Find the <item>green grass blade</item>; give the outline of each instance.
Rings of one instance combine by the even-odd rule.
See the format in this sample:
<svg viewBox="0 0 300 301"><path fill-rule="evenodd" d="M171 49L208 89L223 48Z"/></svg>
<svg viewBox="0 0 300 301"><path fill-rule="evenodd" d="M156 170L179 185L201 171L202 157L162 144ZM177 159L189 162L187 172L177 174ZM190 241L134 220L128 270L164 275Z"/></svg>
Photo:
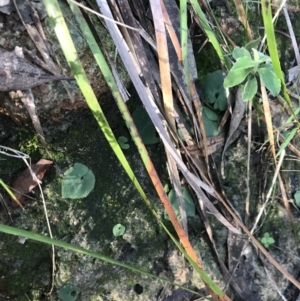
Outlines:
<svg viewBox="0 0 300 301"><path fill-rule="evenodd" d="M81 64L77 59L77 53L56 0L44 0L45 5L49 16L55 20L55 31L67 60L73 71L76 80L85 97L92 112L119 160L137 189L157 219L159 223L168 234L174 242L187 257L192 266L196 269L201 276L211 287L214 292L220 295L222 294L222 290L214 284L214 283L204 271L200 269L197 265L185 252L180 245L167 229L154 209L137 180L107 122L90 85L89 84ZM140 150L139 146L143 147L140 153L145 165L149 164L150 159L143 144L138 135L131 117L125 104L118 90L117 86L110 70L90 31L81 15L77 7L71 5L82 29L100 67L111 89L119 107L125 119L127 125L136 144Z"/></svg>
<svg viewBox="0 0 300 301"><path fill-rule="evenodd" d="M204 30L209 40L212 44L218 55L220 59L224 64L228 70L229 70L231 66L230 62L226 56L224 56L223 51L216 37L209 24L207 19L200 6L197 0L192 0L190 1L195 11Z"/></svg>
<svg viewBox="0 0 300 301"><path fill-rule="evenodd" d="M280 155L284 149L285 149L296 134L298 130L299 129L295 128L291 130L289 134L280 147L278 153L277 152L276 157L280 156Z"/></svg>
<svg viewBox="0 0 300 301"><path fill-rule="evenodd" d="M187 14L187 1L185 0L180 0L180 31L181 47L183 63L185 79L186 86L189 87L189 77L190 79L189 73L189 69L188 48L188 35Z"/></svg>
<svg viewBox="0 0 300 301"><path fill-rule="evenodd" d="M5 225L0 224L0 231L7 234L19 236L36 241L47 244L52 245L63 248L63 249L86 255L117 266L127 269L145 276L149 277L178 286L186 290L199 295L197 292L188 289L177 283L174 283L166 278L163 278L152 274L144 270L128 264L119 261L106 256L75 245L71 244L55 239L28 231Z"/></svg>
<svg viewBox="0 0 300 301"><path fill-rule="evenodd" d="M269 0L261 0L262 13L265 30L266 35L267 39L267 43L269 52L272 62L273 66L276 76L280 79L282 86L281 88L285 99L292 112L294 111L291 102L289 95L288 95L282 70L280 64L275 35L274 28L272 20L271 3Z"/></svg>
<svg viewBox="0 0 300 301"><path fill-rule="evenodd" d="M136 188L142 196L145 194L129 164L110 127L100 106L91 86L90 85L81 63L78 59L77 53L59 6L57 0L43 0L48 13L49 17L56 21L53 23L55 24L54 29L58 39L69 65L73 72L75 78L87 102L89 107L106 138L124 169L134 184ZM101 65L105 60L99 49L96 43L91 41L92 34L86 32L89 42L93 48L98 61ZM107 75L107 70L104 70L107 82L114 79ZM84 25L80 23L80 25Z"/></svg>

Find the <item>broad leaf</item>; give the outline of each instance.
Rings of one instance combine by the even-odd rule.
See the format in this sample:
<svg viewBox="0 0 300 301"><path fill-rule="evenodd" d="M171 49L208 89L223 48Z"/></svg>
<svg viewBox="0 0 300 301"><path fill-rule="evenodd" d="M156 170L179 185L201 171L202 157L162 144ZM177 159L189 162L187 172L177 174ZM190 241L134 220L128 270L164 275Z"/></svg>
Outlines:
<svg viewBox="0 0 300 301"><path fill-rule="evenodd" d="M184 200L185 208L186 213L187 217L194 217L195 215L195 207L194 202L192 198L188 189L187 185L185 183L182 188L182 192ZM173 188L172 188L168 194L169 199L172 206L177 217L180 219L180 214L177 197L176 198L176 194ZM164 214L164 218L169 220L168 214L165 211Z"/></svg>
<svg viewBox="0 0 300 301"><path fill-rule="evenodd" d="M260 76L262 81L266 87L271 93L273 96L277 96L279 94L281 87L281 83L279 79L274 72L264 67L262 67L258 69L258 72Z"/></svg>
<svg viewBox="0 0 300 301"><path fill-rule="evenodd" d="M158 143L160 140L157 135L156 130L147 112L144 107L141 105L136 108L132 114L133 119L140 135L144 143L148 145Z"/></svg>
<svg viewBox="0 0 300 301"><path fill-rule="evenodd" d="M255 95L257 91L258 87L257 84L257 80L255 76L254 76L250 78L249 78L246 83L244 87L242 96L243 100L244 101L248 101L252 99Z"/></svg>
<svg viewBox="0 0 300 301"><path fill-rule="evenodd" d="M121 224L116 224L113 228L113 235L117 237L118 236L122 236L125 232L125 227Z"/></svg>
<svg viewBox="0 0 300 301"><path fill-rule="evenodd" d="M253 56L255 61L259 63L271 62L271 58L263 53L253 48L252 50L253 52Z"/></svg>
<svg viewBox="0 0 300 301"><path fill-rule="evenodd" d="M252 60L251 54L250 53L246 48L242 47L243 48L239 47L235 47L232 53L232 56L236 59L234 60L238 60L240 58L245 57Z"/></svg>
<svg viewBox="0 0 300 301"><path fill-rule="evenodd" d="M71 284L66 284L57 291L59 297L61 301L76 301L78 298L81 291L80 288L75 286Z"/></svg>
<svg viewBox="0 0 300 301"><path fill-rule="evenodd" d="M217 136L219 134L218 130L219 124L221 117L214 111L207 107L203 107L203 109L202 114L205 127L205 129L207 137Z"/></svg>
<svg viewBox="0 0 300 301"><path fill-rule="evenodd" d="M300 207L300 190L297 190L295 194L294 195L295 202L298 207Z"/></svg>
<svg viewBox="0 0 300 301"><path fill-rule="evenodd" d="M228 88L236 86L243 82L247 76L248 75L250 74L253 69L254 68L249 68L247 69L243 69L233 70L231 69L228 74L224 81L224 88Z"/></svg>
<svg viewBox="0 0 300 301"><path fill-rule="evenodd" d="M62 197L65 198L77 199L86 197L90 193L94 187L95 183L95 177L92 171L86 166L80 163L75 163L73 167L69 168L65 173L62 182Z"/></svg>
<svg viewBox="0 0 300 301"><path fill-rule="evenodd" d="M203 96L206 102L213 105L216 110L222 111L226 110L228 105L227 103L227 99L224 87L223 86L224 79L223 75L222 70L218 70L207 74L202 85L203 87Z"/></svg>
<svg viewBox="0 0 300 301"><path fill-rule="evenodd" d="M258 65L258 63L251 58L246 57L242 57L238 59L237 60L234 64L230 70L230 71L233 70L245 69L257 67Z"/></svg>

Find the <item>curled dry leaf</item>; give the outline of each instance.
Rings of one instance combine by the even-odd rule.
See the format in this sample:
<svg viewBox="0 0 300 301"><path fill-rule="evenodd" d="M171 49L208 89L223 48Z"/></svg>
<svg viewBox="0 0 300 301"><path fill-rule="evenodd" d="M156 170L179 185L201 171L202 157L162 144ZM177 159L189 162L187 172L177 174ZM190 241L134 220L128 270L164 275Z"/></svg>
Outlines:
<svg viewBox="0 0 300 301"><path fill-rule="evenodd" d="M25 195L35 188L38 184L33 178L30 172L29 168L28 168L22 172L17 179L13 184L12 188L15 195L17 199L17 202L15 199L12 205L16 207L16 203L21 203L25 200ZM35 164L31 164L31 168L32 170L36 175L39 180L42 180L44 176L46 171L53 163L54 162L46 159L41 159Z"/></svg>

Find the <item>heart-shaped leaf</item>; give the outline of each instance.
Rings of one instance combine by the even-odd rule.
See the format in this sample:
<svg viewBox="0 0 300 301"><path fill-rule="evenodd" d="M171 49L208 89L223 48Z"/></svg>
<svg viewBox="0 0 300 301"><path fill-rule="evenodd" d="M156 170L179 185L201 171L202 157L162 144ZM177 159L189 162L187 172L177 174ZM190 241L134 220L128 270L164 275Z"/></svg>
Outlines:
<svg viewBox="0 0 300 301"><path fill-rule="evenodd" d="M70 284L66 284L58 290L58 295L61 301L76 301L79 296L80 292L80 290L79 288L75 286Z"/></svg>
<svg viewBox="0 0 300 301"><path fill-rule="evenodd" d="M222 70L217 70L215 71L207 74L204 81L203 82L202 87L203 85L203 96L206 102L214 105L214 109L221 111L227 110L225 109L228 107L226 94L223 85L224 80Z"/></svg>
<svg viewBox="0 0 300 301"><path fill-rule="evenodd" d="M157 135L156 130L147 112L144 107L141 105L136 108L132 114L133 119L140 135L144 143L148 145L158 143L160 140Z"/></svg>
<svg viewBox="0 0 300 301"><path fill-rule="evenodd" d="M117 237L118 236L122 236L125 232L125 227L121 224L116 224L113 228L113 235Z"/></svg>
<svg viewBox="0 0 300 301"><path fill-rule="evenodd" d="M298 207L300 207L300 190L296 191L296 193L294 195L295 202Z"/></svg>
<svg viewBox="0 0 300 301"><path fill-rule="evenodd" d="M216 112L211 109L207 107L203 107L203 112L202 110L205 128L207 137L217 136L219 134L218 129L219 123L221 118L220 117Z"/></svg>
<svg viewBox="0 0 300 301"><path fill-rule="evenodd" d="M188 189L187 185L185 183L182 188L182 192L184 200L185 208L186 213L187 217L194 217L195 215L195 206L192 198ZM180 214L177 197L176 198L176 194L173 188L172 188L168 194L169 199L176 215L180 220ZM167 214L165 210L164 214L164 218L168 220L169 220L168 214Z"/></svg>
<svg viewBox="0 0 300 301"><path fill-rule="evenodd" d="M95 184L95 177L92 171L86 166L80 163L75 163L73 167L69 168L65 173L62 182L62 197L65 198L77 199L86 197L92 190Z"/></svg>

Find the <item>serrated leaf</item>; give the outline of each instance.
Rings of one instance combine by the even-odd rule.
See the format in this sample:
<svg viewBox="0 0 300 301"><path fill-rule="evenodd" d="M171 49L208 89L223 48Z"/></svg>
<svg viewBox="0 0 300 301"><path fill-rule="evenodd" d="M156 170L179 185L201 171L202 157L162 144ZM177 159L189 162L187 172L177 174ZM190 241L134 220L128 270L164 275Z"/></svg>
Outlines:
<svg viewBox="0 0 300 301"><path fill-rule="evenodd" d="M280 92L281 87L281 83L279 79L274 72L264 67L260 67L262 68L258 68L258 72L262 81L266 87L271 93L273 96L277 96Z"/></svg>
<svg viewBox="0 0 300 301"><path fill-rule="evenodd" d="M118 136L118 142L121 148L124 149L129 149L130 146L129 145L127 142L128 142L128 138L124 136L120 136L119 138Z"/></svg>
<svg viewBox="0 0 300 301"><path fill-rule="evenodd" d="M148 145L158 143L160 140L157 135L156 130L147 112L144 107L140 105L133 111L132 116L136 126L142 139L144 143Z"/></svg>
<svg viewBox="0 0 300 301"><path fill-rule="evenodd" d="M92 171L86 166L80 163L75 163L73 167L69 168L65 173L62 182L62 197L65 198L77 199L86 197L93 189L95 184L95 177Z"/></svg>
<svg viewBox="0 0 300 301"><path fill-rule="evenodd" d="M250 74L253 69L254 68L250 68L246 69L242 69L234 70L231 69L228 74L224 81L224 88L228 88L236 86L243 82L248 75Z"/></svg>
<svg viewBox="0 0 300 301"><path fill-rule="evenodd" d="M252 99L255 95L257 91L258 87L257 84L257 80L255 76L251 77L253 78L248 79L244 87L243 93L242 95L243 101L248 101Z"/></svg>
<svg viewBox="0 0 300 301"><path fill-rule="evenodd" d="M113 228L113 235L117 237L118 236L122 236L125 232L125 227L121 224L116 224Z"/></svg>
<svg viewBox="0 0 300 301"><path fill-rule="evenodd" d="M299 190L297 191L296 192L294 195L295 202L298 207L300 207L300 191Z"/></svg>
<svg viewBox="0 0 300 301"><path fill-rule="evenodd" d="M224 87L223 86L224 79L222 70L217 70L215 71L207 74L202 84L203 88L203 97L207 103L212 104L214 105L214 109L222 111L226 110L227 106L227 99Z"/></svg>
<svg viewBox="0 0 300 301"><path fill-rule="evenodd" d="M250 53L246 48L242 47L243 48L239 47L235 47L232 53L233 58L235 58L235 60L236 60L240 58L245 57L252 60L251 54Z"/></svg>

